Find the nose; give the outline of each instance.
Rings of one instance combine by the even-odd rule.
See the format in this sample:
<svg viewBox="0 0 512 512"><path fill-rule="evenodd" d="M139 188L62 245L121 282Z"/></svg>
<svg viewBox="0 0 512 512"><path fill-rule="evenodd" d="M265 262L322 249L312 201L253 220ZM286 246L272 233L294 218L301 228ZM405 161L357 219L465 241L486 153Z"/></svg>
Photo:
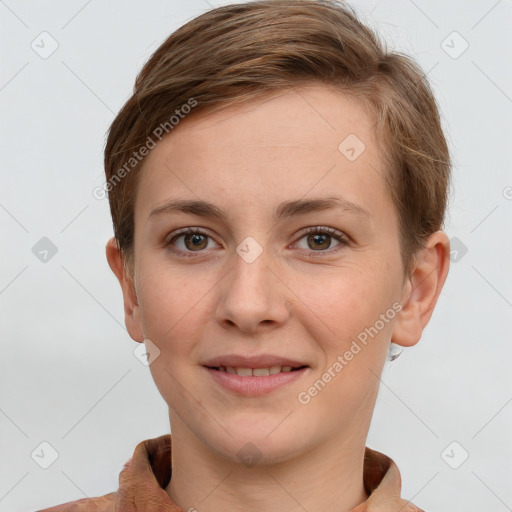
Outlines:
<svg viewBox="0 0 512 512"><path fill-rule="evenodd" d="M284 324L289 316L289 290L278 275L277 265L273 263L272 258L268 257L265 250L253 261L249 263L236 252L233 257L233 266L226 277L220 283L218 304L216 312L216 321L225 328L236 328L245 333L254 334L260 331L272 329Z"/></svg>

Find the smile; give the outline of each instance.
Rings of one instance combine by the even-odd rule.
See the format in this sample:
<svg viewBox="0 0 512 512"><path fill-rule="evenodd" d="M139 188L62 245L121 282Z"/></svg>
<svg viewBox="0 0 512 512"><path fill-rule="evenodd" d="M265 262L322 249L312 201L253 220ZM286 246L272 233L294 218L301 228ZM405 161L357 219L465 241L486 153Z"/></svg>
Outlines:
<svg viewBox="0 0 512 512"><path fill-rule="evenodd" d="M292 371L296 371L302 368L305 368L305 366L300 367L284 366L274 366L258 368L230 367L232 366L223 367L225 366L218 367L212 367L212 369L219 371L224 372L235 375L244 376L264 376L273 375L281 373L288 373Z"/></svg>
<svg viewBox="0 0 512 512"><path fill-rule="evenodd" d="M222 366L218 367L212 367L204 366L214 384L219 387L232 393L249 397L254 397L270 393L279 389L284 389L311 372L311 368L307 366L296 367L275 365L275 366L256 368Z"/></svg>

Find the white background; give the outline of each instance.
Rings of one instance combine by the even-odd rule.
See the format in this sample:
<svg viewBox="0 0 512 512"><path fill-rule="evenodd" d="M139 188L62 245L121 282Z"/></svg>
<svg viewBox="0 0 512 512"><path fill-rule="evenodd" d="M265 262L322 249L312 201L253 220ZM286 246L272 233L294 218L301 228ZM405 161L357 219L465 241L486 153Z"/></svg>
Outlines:
<svg viewBox="0 0 512 512"><path fill-rule="evenodd" d="M91 191L103 182L102 154L106 129L131 92L136 73L161 42L180 25L222 1L141 1L57 0L42 2L0 0L1 47L0 96L1 161L0 216L2 247L0 286L0 511L25 512L88 496L98 496L117 490L119 473L138 442L169 432L167 407L153 383L149 370L131 354L137 346L124 329L121 291L106 262L104 246L112 231L107 200L95 200ZM453 187L445 230L468 248L453 264L438 306L420 344L407 350L386 368L367 444L393 458L403 474L403 496L429 511L471 512L512 510L512 391L511 372L512 244L511 155L512 66L510 60L511 0L451 1L397 0L384 2L356 1L351 5L395 47L413 55L428 74L439 101L454 160ZM46 471L36 464L30 454L45 440L57 450L59 457ZM30 46L44 30L59 43L56 51L44 60ZM31 251L32 247L43 237L48 237L59 251L44 264ZM466 449L470 457L457 469L452 469L440 454L453 440L460 444L448 452L454 465ZM452 57L464 48L464 39L470 46L457 58Z"/></svg>

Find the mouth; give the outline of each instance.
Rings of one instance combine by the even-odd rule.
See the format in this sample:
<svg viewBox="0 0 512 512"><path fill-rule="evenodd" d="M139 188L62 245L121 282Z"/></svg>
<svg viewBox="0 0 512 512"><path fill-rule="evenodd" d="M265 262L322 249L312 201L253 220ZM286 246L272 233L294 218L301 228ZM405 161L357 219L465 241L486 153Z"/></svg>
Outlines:
<svg viewBox="0 0 512 512"><path fill-rule="evenodd" d="M274 366L254 368L246 367L220 366L206 366L206 368L220 372L246 377L262 377L284 373L289 373L301 370L308 367L307 365L297 366L296 367L287 365L283 366L275 365Z"/></svg>
<svg viewBox="0 0 512 512"><path fill-rule="evenodd" d="M263 396L281 389L285 390L297 385L296 383L311 373L312 369L307 365L296 366L286 365L276 365L254 368L247 366L212 366L202 365L210 376L211 382L215 387L218 386L225 391L238 396L251 397Z"/></svg>

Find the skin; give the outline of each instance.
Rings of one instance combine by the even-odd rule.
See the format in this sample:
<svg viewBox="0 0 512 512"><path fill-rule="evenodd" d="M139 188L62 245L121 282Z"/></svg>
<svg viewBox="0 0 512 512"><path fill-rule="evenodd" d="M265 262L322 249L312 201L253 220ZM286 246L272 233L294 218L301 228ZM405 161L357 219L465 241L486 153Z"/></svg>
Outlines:
<svg viewBox="0 0 512 512"><path fill-rule="evenodd" d="M309 85L253 101L221 113L186 117L146 158L136 198L133 280L113 238L107 244L107 259L123 290L126 328L137 343L149 338L161 352L149 367L157 387L168 405L173 442L171 481L165 491L182 509L268 511L349 511L368 498L363 486L363 459L366 439L390 340L407 348L417 343L432 313L448 271L449 240L441 230L431 235L425 248L418 252L410 275L404 275L397 214L383 178L383 157L375 142L372 116L355 100L322 85ZM291 357L311 366L300 380L259 397L242 397L217 386L201 363L209 358L227 353L250 354L267 353ZM365 328L372 325L397 302L403 307L307 405L296 398L318 380ZM366 217L338 208L300 214L275 222L271 216L282 201L321 198L337 195L367 211ZM148 216L151 211L172 199L206 200L225 210L227 221L180 212ZM337 147L350 134L355 134L367 147L355 161L349 161ZM179 228L196 227L209 236L199 239L200 250L183 236L174 240L175 255L167 245ZM249 264L235 250L248 235L257 241L263 252ZM323 239L308 238L304 228L327 226L345 234L347 245L329 234ZM250 441L262 456L257 464L248 468L236 453Z"/></svg>

